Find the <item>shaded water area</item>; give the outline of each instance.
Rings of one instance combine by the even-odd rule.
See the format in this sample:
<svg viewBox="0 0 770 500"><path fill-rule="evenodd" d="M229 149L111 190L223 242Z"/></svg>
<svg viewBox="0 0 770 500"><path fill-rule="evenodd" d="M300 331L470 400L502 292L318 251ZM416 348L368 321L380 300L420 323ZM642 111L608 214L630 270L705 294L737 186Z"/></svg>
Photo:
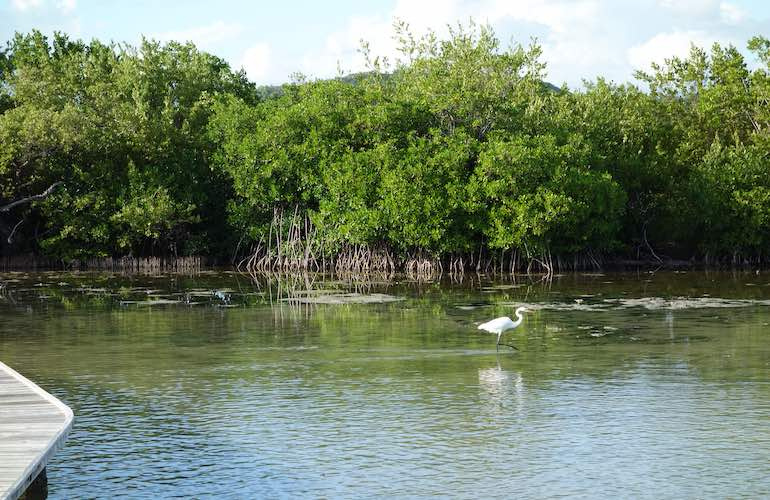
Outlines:
<svg viewBox="0 0 770 500"><path fill-rule="evenodd" d="M691 273L575 274L540 283L523 277L498 281L467 277L462 283L394 281L354 284L321 277L255 282L233 273L145 277L81 273L0 273L0 358L71 406L77 418L70 439L48 467L50 498L137 497L415 497L437 495L457 497L767 497L770 488L770 274ZM520 348L495 350L495 336L476 330L476 323L512 313L522 303L535 310L505 339Z"/></svg>

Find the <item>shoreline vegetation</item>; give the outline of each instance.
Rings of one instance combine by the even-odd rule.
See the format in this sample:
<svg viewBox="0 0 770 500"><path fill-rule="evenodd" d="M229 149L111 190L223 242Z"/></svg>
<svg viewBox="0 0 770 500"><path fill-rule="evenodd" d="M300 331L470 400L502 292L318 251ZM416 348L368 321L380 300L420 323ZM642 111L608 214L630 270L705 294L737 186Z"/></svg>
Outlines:
<svg viewBox="0 0 770 500"><path fill-rule="evenodd" d="M432 33L415 38L403 22L393 25L402 56L395 62L373 56L364 43L367 72L322 81L301 77L281 87L259 87L217 57L187 44L144 41L138 46L74 40L59 32L49 39L39 32L19 34L0 51L0 269L47 267L74 269L188 271L226 263L251 274L280 271L404 273L418 275L472 273L543 273L637 267L767 267L770 242L770 41L760 35L749 42L747 56L733 46L692 47L688 58L674 58L636 74L637 84L616 84L599 78L576 90L550 85L539 44L502 46L491 28L474 24L454 26L445 40Z"/></svg>
<svg viewBox="0 0 770 500"><path fill-rule="evenodd" d="M624 258L608 259L603 258L592 265L586 265L585 260L569 263L559 260L553 262L553 267L550 271L540 264L524 261L515 262L507 258L503 261L491 257L476 261L469 257L464 266L452 265L451 257L427 261L430 265L416 261L413 256L406 256L404 260L395 259L392 266L366 266L368 249L357 248L358 256L348 254L339 262L334 257L326 261L315 262L307 267L300 265L277 266L255 265L265 256L261 254L247 256L235 264L221 262L204 256L166 257L106 257L64 261L37 255L19 255L0 257L0 272L16 272L59 271L107 272L122 274L186 274L193 275L214 270L230 270L256 278L274 276L300 276L309 274L330 275L345 277L385 277L389 279L400 276L422 280L435 280L445 276L449 277L467 275L499 277L531 275L547 277L565 273L624 272L653 272L661 270L675 271L724 270L759 273L761 268L746 262L713 262L690 260L644 260ZM349 259L360 259L354 266Z"/></svg>

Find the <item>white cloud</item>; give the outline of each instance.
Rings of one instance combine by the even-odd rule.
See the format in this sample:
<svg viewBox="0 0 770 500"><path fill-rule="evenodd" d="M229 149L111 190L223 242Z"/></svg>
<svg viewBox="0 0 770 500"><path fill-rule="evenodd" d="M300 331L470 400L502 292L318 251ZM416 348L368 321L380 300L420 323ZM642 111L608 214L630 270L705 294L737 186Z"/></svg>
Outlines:
<svg viewBox="0 0 770 500"><path fill-rule="evenodd" d="M351 17L344 29L330 34L319 48L307 53L300 62L300 71L311 77L328 77L336 74L338 67L345 73L365 70L365 60L360 51L362 41L367 41L373 56L386 57L391 63L402 56L398 51L398 44L394 39L393 23L398 20L408 23L411 32L416 36L426 33L428 29L433 29L440 35L447 35L447 24L453 24L460 20L467 21L474 9L469 8L468 2L462 2L458 0L426 0L418 2L407 0L398 0L392 10L384 15L365 17Z"/></svg>
<svg viewBox="0 0 770 500"><path fill-rule="evenodd" d="M719 10L719 0L659 0L659 5L670 12L691 16L708 16Z"/></svg>
<svg viewBox="0 0 770 500"><path fill-rule="evenodd" d="M217 43L231 39L236 37L243 32L243 28L240 24L234 23L227 23L220 20L208 25L196 27L184 30L172 31L151 35L148 37L163 42L171 41L186 42L192 42L199 48L206 50L212 49Z"/></svg>
<svg viewBox="0 0 770 500"><path fill-rule="evenodd" d="M720 11L720 17L723 22L730 25L737 25L747 19L747 13L739 7L731 3L726 2L722 2L719 7Z"/></svg>
<svg viewBox="0 0 770 500"><path fill-rule="evenodd" d="M265 83L267 77L271 68L271 53L270 46L266 43L259 43L245 50L240 62L240 65L246 72L250 80L254 81L259 84Z"/></svg>
<svg viewBox="0 0 770 500"><path fill-rule="evenodd" d="M607 36L607 28L604 24L605 20L609 16L599 0L521 0L514 2L502 0L491 0L487 2L489 10L486 19L493 26L512 21L521 24L537 27L544 32L539 41L543 50L543 60L548 63L549 79L558 85L565 81L576 85L581 77L595 77L598 73L594 68L617 65L623 58L615 52L615 47L604 43ZM517 41L526 43L526 37L517 37Z"/></svg>
<svg viewBox="0 0 770 500"><path fill-rule="evenodd" d="M59 10L63 13L66 14L70 13L74 11L77 5L77 0L57 0L56 5Z"/></svg>
<svg viewBox="0 0 770 500"><path fill-rule="evenodd" d="M627 52L629 63L636 69L648 70L651 63L663 63L665 59L675 56L683 58L690 54L691 44L708 49L715 40L702 31L686 31L682 32L660 33L641 44L629 48Z"/></svg>
<svg viewBox="0 0 770 500"><path fill-rule="evenodd" d="M38 8L42 6L42 0L12 0L11 4L14 9L23 12L29 10Z"/></svg>
<svg viewBox="0 0 770 500"><path fill-rule="evenodd" d="M361 39L368 41L373 55L386 56L391 60L399 56L393 36L392 22L397 18L408 23L412 32L418 36L432 27L441 38L447 34L446 24L467 23L470 18L492 26L505 43L511 35L516 42L527 43L531 36L536 36L543 49L543 61L547 63L548 79L557 84L565 82L574 87L580 85L582 78L594 78L601 75L620 82L631 80L633 69L647 68L652 61L662 62L666 57L687 55L691 42L707 48L715 41L743 47L746 41L757 29L749 15L731 0L639 0L619 2L614 0L429 0L421 1L397 0L392 9L364 17L350 17L344 28L329 34L317 46L303 55L295 69L314 77L332 77L339 67L345 72L364 70L364 60L358 51Z"/></svg>
<svg viewBox="0 0 770 500"><path fill-rule="evenodd" d="M364 60L359 51L361 40L367 41L374 56L384 56L392 61L402 56L397 49L397 43L393 38L393 22L397 19L405 21L414 35L418 37L431 28L441 37L447 35L448 25L467 24L469 19L494 26L512 22L528 25L529 33L517 37L516 41L526 43L531 35L538 31L545 31L548 35L539 41L543 46L545 57L549 64L556 67L555 77L567 79L567 72L558 71L560 63L569 66L587 66L599 64L607 61L624 62L623 54L608 55L596 50L597 42L593 36L602 14L600 0L452 0L448 1L428 0L421 2L398 0L392 11L380 16L350 18L344 30L330 34L319 48L306 54L300 63L301 71L311 76L324 77L333 76L339 64L343 72L360 71L364 69Z"/></svg>
<svg viewBox="0 0 770 500"><path fill-rule="evenodd" d="M51 12L51 4L58 10L60 14L67 15L71 14L77 8L77 0L55 0L51 3L43 0L11 0L11 5L14 10L21 12L25 12L34 10L46 13Z"/></svg>
<svg viewBox="0 0 770 500"><path fill-rule="evenodd" d="M600 3L596 0L554 1L540 0L520 0L512 2L501 0L491 0L483 3L486 9L484 19L493 24L508 19L538 24L548 27L553 33L560 34L574 33L584 26L593 24L599 20L601 15Z"/></svg>

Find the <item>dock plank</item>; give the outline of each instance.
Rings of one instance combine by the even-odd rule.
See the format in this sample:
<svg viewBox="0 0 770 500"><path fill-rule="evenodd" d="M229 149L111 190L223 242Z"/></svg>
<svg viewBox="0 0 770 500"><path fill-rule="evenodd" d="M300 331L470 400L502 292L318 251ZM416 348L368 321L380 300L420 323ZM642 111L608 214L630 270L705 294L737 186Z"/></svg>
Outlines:
<svg viewBox="0 0 770 500"><path fill-rule="evenodd" d="M0 361L0 500L17 499L44 468L52 456L63 444L72 426L73 414L69 407Z"/></svg>

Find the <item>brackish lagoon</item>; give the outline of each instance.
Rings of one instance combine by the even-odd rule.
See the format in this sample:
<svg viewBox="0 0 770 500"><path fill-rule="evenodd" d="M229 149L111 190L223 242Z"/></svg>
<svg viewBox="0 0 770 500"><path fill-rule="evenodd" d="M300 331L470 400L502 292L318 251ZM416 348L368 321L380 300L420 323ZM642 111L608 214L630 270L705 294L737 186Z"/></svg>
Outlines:
<svg viewBox="0 0 770 500"><path fill-rule="evenodd" d="M169 497L424 497L437 495L468 498L557 497L768 497L770 486L770 274L705 272L565 275L546 282L521 276L496 280L466 275L462 281L420 282L403 279L346 280L329 277L276 277L255 282L237 273L213 272L190 276L123 276L106 273L0 273L0 358L66 403L75 411L75 426L65 447L56 454L48 469L50 498ZM495 336L476 330L476 323L512 313L522 303L533 309L522 326L504 337L520 349L495 351Z"/></svg>

